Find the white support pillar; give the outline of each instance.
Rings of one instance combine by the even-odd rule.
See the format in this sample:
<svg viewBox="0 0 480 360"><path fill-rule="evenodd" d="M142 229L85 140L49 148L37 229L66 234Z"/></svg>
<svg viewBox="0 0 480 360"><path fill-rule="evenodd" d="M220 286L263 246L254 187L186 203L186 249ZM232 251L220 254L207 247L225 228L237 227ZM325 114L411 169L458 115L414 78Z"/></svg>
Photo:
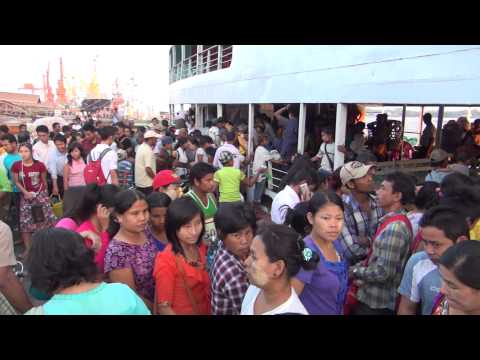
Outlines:
<svg viewBox="0 0 480 360"><path fill-rule="evenodd" d="M180 104L180 109L183 113L184 109L184 104Z"/></svg>
<svg viewBox="0 0 480 360"><path fill-rule="evenodd" d="M223 117L223 105L221 104L217 104L217 118L222 117Z"/></svg>
<svg viewBox="0 0 480 360"><path fill-rule="evenodd" d="M346 130L347 118L347 104L339 103L337 105L336 117L335 140L335 145L334 166L334 170L343 165L344 163L344 154L338 150L338 146L345 145Z"/></svg>
<svg viewBox="0 0 480 360"><path fill-rule="evenodd" d="M305 143L305 137L306 115L306 104L302 103L300 103L299 119L298 130L298 136L297 151L300 155L304 153Z"/></svg>
<svg viewBox="0 0 480 360"><path fill-rule="evenodd" d="M198 128L199 128L201 113L201 105L197 104L195 104L195 127Z"/></svg>
<svg viewBox="0 0 480 360"><path fill-rule="evenodd" d="M247 154L248 156L253 155L253 141L254 121L254 105L250 103L249 105L248 112L248 150Z"/></svg>

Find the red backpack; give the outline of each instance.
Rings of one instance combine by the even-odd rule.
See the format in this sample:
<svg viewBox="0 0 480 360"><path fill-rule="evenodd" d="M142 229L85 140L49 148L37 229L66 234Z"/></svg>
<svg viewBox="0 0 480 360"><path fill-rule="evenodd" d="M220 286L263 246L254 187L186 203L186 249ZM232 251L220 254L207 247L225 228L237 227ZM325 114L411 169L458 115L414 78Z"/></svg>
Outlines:
<svg viewBox="0 0 480 360"><path fill-rule="evenodd" d="M101 162L103 158L108 152L112 150L111 148L107 148L102 152L97 160L92 160L90 154L88 163L84 170L84 177L86 185L94 183L100 186L106 185L107 181L104 175L101 165Z"/></svg>

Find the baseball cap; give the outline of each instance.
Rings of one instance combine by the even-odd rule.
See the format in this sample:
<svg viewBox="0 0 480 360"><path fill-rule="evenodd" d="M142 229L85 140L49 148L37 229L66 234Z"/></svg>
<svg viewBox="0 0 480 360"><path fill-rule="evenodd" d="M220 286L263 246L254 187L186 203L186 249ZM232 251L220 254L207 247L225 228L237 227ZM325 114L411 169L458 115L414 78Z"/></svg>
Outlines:
<svg viewBox="0 0 480 360"><path fill-rule="evenodd" d="M168 136L165 136L161 138L162 145L166 145L174 143L173 142L173 141L172 137Z"/></svg>
<svg viewBox="0 0 480 360"><path fill-rule="evenodd" d="M147 130L149 131L146 131L144 135L144 139L153 138L160 138L160 135L156 133L156 132L152 130Z"/></svg>
<svg viewBox="0 0 480 360"><path fill-rule="evenodd" d="M220 153L219 160L222 164L225 164L232 160L233 160L233 155L228 151L223 151Z"/></svg>
<svg viewBox="0 0 480 360"><path fill-rule="evenodd" d="M152 184L153 190L157 190L158 188L167 186L171 184L179 182L179 177L171 170L163 170L159 172L158 172L155 177Z"/></svg>
<svg viewBox="0 0 480 360"><path fill-rule="evenodd" d="M434 150L433 150L430 156L430 158L431 162L435 163L442 162L447 159L450 155L445 151L442 149L436 149Z"/></svg>
<svg viewBox="0 0 480 360"><path fill-rule="evenodd" d="M340 173L340 177L343 185L347 184L349 181L361 178L365 176L373 165L366 165L358 161L353 161L346 164L341 168Z"/></svg>

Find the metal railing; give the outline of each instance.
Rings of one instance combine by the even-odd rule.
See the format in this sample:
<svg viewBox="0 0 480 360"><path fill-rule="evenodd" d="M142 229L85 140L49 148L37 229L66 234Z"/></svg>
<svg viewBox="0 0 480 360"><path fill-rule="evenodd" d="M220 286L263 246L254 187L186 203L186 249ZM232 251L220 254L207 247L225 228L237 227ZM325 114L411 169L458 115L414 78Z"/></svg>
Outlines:
<svg viewBox="0 0 480 360"><path fill-rule="evenodd" d="M170 83L183 79L197 75L230 67L232 60L233 45L215 45L217 46L212 46L200 52L195 54L174 65L170 70Z"/></svg>

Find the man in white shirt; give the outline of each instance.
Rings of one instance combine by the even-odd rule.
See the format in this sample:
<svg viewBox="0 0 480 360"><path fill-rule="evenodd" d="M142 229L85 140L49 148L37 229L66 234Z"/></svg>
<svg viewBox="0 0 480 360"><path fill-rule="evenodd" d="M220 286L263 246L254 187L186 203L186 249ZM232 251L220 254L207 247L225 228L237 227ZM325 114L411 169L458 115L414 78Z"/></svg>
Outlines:
<svg viewBox="0 0 480 360"><path fill-rule="evenodd" d="M255 151L253 165L253 175L258 174L259 170L268 168L267 162L272 160L274 157L266 147L269 142L269 137L265 134L260 134L259 137L259 145ZM258 204L261 203L261 199L265 188L266 182L266 178L264 174L260 174L255 185L254 196L254 202Z"/></svg>
<svg viewBox="0 0 480 360"><path fill-rule="evenodd" d="M144 142L139 147L135 159L135 185L138 190L148 196L153 190L152 185L156 172L156 158L153 149L157 141L160 136L155 131L149 130L144 135Z"/></svg>
<svg viewBox="0 0 480 360"><path fill-rule="evenodd" d="M95 146L90 153L89 160L98 160L104 150L109 149L111 151L106 152L103 157L101 163L101 167L106 180L108 184L119 185L118 178L117 169L118 157L115 151L114 152L111 148L113 142L113 138L116 131L112 126L107 126L97 130L101 139L101 143Z"/></svg>
<svg viewBox="0 0 480 360"><path fill-rule="evenodd" d="M219 160L220 154L225 151L229 152L233 155L234 159L234 167L240 170L241 159L242 157L239 151L233 144L235 140L236 136L235 132L229 132L226 136L226 143L218 148L215 155L213 162L213 166L217 168L223 168L223 166Z"/></svg>
<svg viewBox="0 0 480 360"><path fill-rule="evenodd" d="M286 215L289 208L293 209L296 205L302 201L309 201L312 195L313 188L316 188L318 180L318 175L313 168L302 168L300 169L295 169L294 172L287 174L288 179L286 187L276 195L272 203L271 210L271 218L274 223L279 224L284 224Z"/></svg>
<svg viewBox="0 0 480 360"><path fill-rule="evenodd" d="M54 141L55 147L49 150L48 155L47 164L46 164L48 172L52 180L52 186L51 195L60 195L63 199L63 192L64 186L63 179L63 172L67 157L67 152L66 137L60 134L55 136Z"/></svg>
<svg viewBox="0 0 480 360"><path fill-rule="evenodd" d="M312 160L313 161L321 160L321 169L327 172L332 173L334 172L334 162L335 144L333 138L333 129L326 128L321 130L322 143L316 156L313 157Z"/></svg>
<svg viewBox="0 0 480 360"><path fill-rule="evenodd" d="M49 132L48 127L44 126L45 125L41 125L36 128L37 136L39 140L32 148L33 152L33 158L38 161L42 162L45 166L47 163L49 150L55 148L54 142L49 139Z"/></svg>

